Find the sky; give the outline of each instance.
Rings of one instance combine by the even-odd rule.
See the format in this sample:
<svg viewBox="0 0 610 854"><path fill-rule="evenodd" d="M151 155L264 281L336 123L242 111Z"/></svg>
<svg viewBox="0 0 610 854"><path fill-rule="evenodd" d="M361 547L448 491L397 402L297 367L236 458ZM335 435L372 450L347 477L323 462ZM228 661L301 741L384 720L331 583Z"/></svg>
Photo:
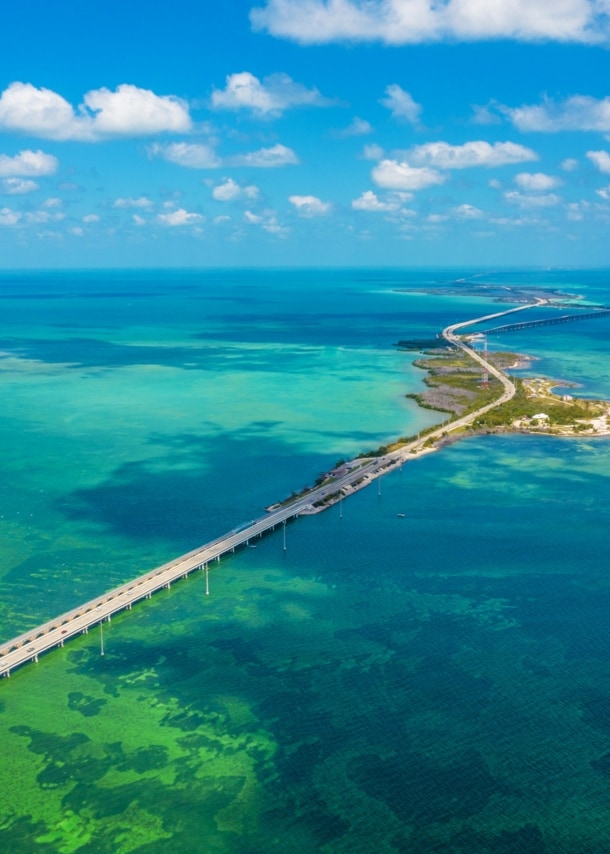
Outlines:
<svg viewBox="0 0 610 854"><path fill-rule="evenodd" d="M3 47L0 53L0 248L2 268L186 266L469 266L610 267L610 0L146 0L20 0L2 8Z"/></svg>

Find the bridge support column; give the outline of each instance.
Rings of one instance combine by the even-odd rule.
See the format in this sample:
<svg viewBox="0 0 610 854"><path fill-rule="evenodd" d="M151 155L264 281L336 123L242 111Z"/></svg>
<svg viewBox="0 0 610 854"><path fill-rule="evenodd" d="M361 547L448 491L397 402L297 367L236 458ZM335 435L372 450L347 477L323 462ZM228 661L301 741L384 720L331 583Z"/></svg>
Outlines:
<svg viewBox="0 0 610 854"><path fill-rule="evenodd" d="M132 610L132 604L130 601L127 606L128 611L129 610Z"/></svg>
<svg viewBox="0 0 610 854"><path fill-rule="evenodd" d="M64 642L63 637L60 641L60 647L64 648Z"/></svg>
<svg viewBox="0 0 610 854"><path fill-rule="evenodd" d="M88 628L89 627L85 626L82 633L84 634L88 634Z"/></svg>
<svg viewBox="0 0 610 854"><path fill-rule="evenodd" d="M38 655L37 653L34 657L35 664L36 663L38 663Z"/></svg>

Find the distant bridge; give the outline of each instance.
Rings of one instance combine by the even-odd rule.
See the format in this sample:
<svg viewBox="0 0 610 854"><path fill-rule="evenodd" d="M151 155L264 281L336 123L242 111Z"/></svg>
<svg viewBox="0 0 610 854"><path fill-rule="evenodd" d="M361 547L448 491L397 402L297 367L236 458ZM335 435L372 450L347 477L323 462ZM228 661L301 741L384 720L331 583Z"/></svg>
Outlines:
<svg viewBox="0 0 610 854"><path fill-rule="evenodd" d="M610 315L610 308L606 308L586 313L567 315L552 318L528 321L494 327L486 330L484 334L500 334L528 329L535 327L547 326L584 320L596 319Z"/></svg>

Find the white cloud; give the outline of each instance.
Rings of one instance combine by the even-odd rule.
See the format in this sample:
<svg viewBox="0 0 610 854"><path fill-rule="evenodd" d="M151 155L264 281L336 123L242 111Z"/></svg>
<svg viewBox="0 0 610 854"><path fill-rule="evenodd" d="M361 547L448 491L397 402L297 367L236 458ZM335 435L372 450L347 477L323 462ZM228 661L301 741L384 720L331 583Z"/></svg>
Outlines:
<svg viewBox="0 0 610 854"><path fill-rule="evenodd" d="M495 110L496 106L494 102L492 102L486 105L473 105L473 110L472 123L480 125L489 125L498 124L502 121Z"/></svg>
<svg viewBox="0 0 610 854"><path fill-rule="evenodd" d="M410 162L419 165L425 165L442 169L458 169L481 166L490 168L505 165L537 160L538 156L534 151L521 145L510 142L499 142L492 144L482 140L477 140L458 145L452 145L443 141L428 143L414 147L405 154Z"/></svg>
<svg viewBox="0 0 610 854"><path fill-rule="evenodd" d="M249 72L241 72L227 76L225 90L216 90L212 93L211 104L214 109L237 110L246 109L259 116L275 116L292 107L303 106L327 106L330 102L322 96L317 89L308 89L301 84L295 83L287 74L281 73L270 75L261 82L258 78Z"/></svg>
<svg viewBox="0 0 610 854"><path fill-rule="evenodd" d="M501 110L519 130L527 132L589 131L610 132L610 96L599 100L589 96L575 95L562 102L556 102L547 98L539 105L525 105L517 108L501 107Z"/></svg>
<svg viewBox="0 0 610 854"><path fill-rule="evenodd" d="M284 239L290 232L290 228L282 225L277 221L276 217L270 217L262 226L264 230L271 234Z"/></svg>
<svg viewBox="0 0 610 854"><path fill-rule="evenodd" d="M456 216L462 219L479 219L483 216L483 212L479 209L469 204L463 204L453 209Z"/></svg>
<svg viewBox="0 0 610 854"><path fill-rule="evenodd" d="M100 221L100 216L96 214L89 214L82 217L82 221L87 224L89 224L96 223Z"/></svg>
<svg viewBox="0 0 610 854"><path fill-rule="evenodd" d="M272 212L266 212L264 216L255 214L247 209L244 214L244 218L246 222L252 225L260 225L263 230L273 235L284 239L290 231L289 227L282 226Z"/></svg>
<svg viewBox="0 0 610 854"><path fill-rule="evenodd" d="M24 218L27 222L32 223L40 224L42 223L57 222L65 219L65 214L62 212L50 212L46 210L39 210L25 213Z"/></svg>
<svg viewBox="0 0 610 854"><path fill-rule="evenodd" d="M384 189L397 190L417 191L432 186L444 183L446 177L434 169L413 167L408 162L387 159L381 161L372 171L371 175L375 183Z"/></svg>
<svg viewBox="0 0 610 854"><path fill-rule="evenodd" d="M324 202L317 197L310 195L300 196L302 195L291 195L288 200L297 210L300 215L308 218L326 215L331 209L332 205L328 202Z"/></svg>
<svg viewBox="0 0 610 854"><path fill-rule="evenodd" d="M512 39L522 41L597 42L607 39L607 5L596 0L558 0L554 3L544 0L496 0L492 3L485 0L447 0L443 3L431 0L303 0L267 0L263 5L253 9L249 15L254 30L264 30L277 37L290 39L303 44L321 44L336 41L367 42L380 41L391 45L452 40L472 41L494 39Z"/></svg>
<svg viewBox="0 0 610 854"><path fill-rule="evenodd" d="M335 135L340 138L352 137L366 135L373 132L373 128L369 122L359 117L354 117L350 125L342 130L335 132Z"/></svg>
<svg viewBox="0 0 610 854"><path fill-rule="evenodd" d="M504 194L504 198L509 202L524 208L531 208L550 207L558 205L561 201L560 197L552 193L537 195L527 195L517 191L508 191Z"/></svg>
<svg viewBox="0 0 610 854"><path fill-rule="evenodd" d="M63 203L61 199L57 197L51 197L46 199L43 203L43 207L48 208L55 208L62 207Z"/></svg>
<svg viewBox="0 0 610 854"><path fill-rule="evenodd" d="M233 201L241 198L254 199L258 197L259 193L259 189L253 185L242 187L230 178L226 178L223 183L213 188L212 193L213 198L218 201Z"/></svg>
<svg viewBox="0 0 610 854"><path fill-rule="evenodd" d="M610 174L610 154L605 151L602 150L598 151L588 151L586 154L587 158L603 173Z"/></svg>
<svg viewBox="0 0 610 854"><path fill-rule="evenodd" d="M371 160L378 161L383 159L385 152L383 148L377 144L370 144L364 146L362 157L367 160Z"/></svg>
<svg viewBox="0 0 610 854"><path fill-rule="evenodd" d="M352 201L351 206L354 210L373 212L393 212L398 210L400 206L397 202L385 202L380 200L374 192L369 190L362 193L360 197Z"/></svg>
<svg viewBox="0 0 610 854"><path fill-rule="evenodd" d="M75 226L68 229L69 233L70 233L74 236L81 237L84 233L83 227Z"/></svg>
<svg viewBox="0 0 610 854"><path fill-rule="evenodd" d="M133 214L132 219L135 225L140 227L146 224L146 220L144 218L137 214ZM173 223L169 223L165 222L165 224L169 224L171 225ZM177 223L175 224L179 224L181 223Z"/></svg>
<svg viewBox="0 0 610 854"><path fill-rule="evenodd" d="M523 190L527 192L546 192L555 188L562 184L561 180L556 177L541 173L519 173L514 178L514 182Z"/></svg>
<svg viewBox="0 0 610 854"><path fill-rule="evenodd" d="M39 185L34 181L29 179L25 180L20 178L13 177L0 180L1 192L7 195L19 195L28 193L39 189Z"/></svg>
<svg viewBox="0 0 610 854"><path fill-rule="evenodd" d="M158 96L153 92L128 84L119 85L114 92L104 88L87 92L77 110L60 95L46 88L37 88L28 83L14 82L0 96L0 129L56 140L76 140L92 142L114 137L150 135L162 132L185 132L190 130L192 125L186 102L173 96Z"/></svg>
<svg viewBox="0 0 610 854"><path fill-rule="evenodd" d="M277 144L271 147L260 149L257 151L235 156L229 159L231 164L237 166L246 166L262 168L272 168L287 165L299 164L299 159L293 150L281 144Z"/></svg>
<svg viewBox="0 0 610 854"><path fill-rule="evenodd" d="M188 212L184 209L181 208L166 214L157 214L157 221L164 225L172 227L195 225L204 221L204 217L197 213Z"/></svg>
<svg viewBox="0 0 610 854"><path fill-rule="evenodd" d="M188 168L201 169L218 168L222 163L210 145L197 143L191 144L182 142L165 144L153 143L148 150L150 155L154 157L160 157L170 162Z"/></svg>
<svg viewBox="0 0 610 854"><path fill-rule="evenodd" d="M572 172L577 169L579 164L577 160L573 158L566 158L561 162L560 166L562 170L568 172Z"/></svg>
<svg viewBox="0 0 610 854"><path fill-rule="evenodd" d="M21 176L22 177L37 177L50 175L55 173L59 164L57 158L40 151L23 150L16 155L12 157L2 154L0 156L0 176L5 177Z"/></svg>
<svg viewBox="0 0 610 854"><path fill-rule="evenodd" d="M589 202L585 201L579 201L581 202L569 203L566 206L566 216L569 221L581 221L584 219L584 215L590 210L591 206Z"/></svg>
<svg viewBox="0 0 610 854"><path fill-rule="evenodd" d="M21 218L21 213L10 209L6 207L0 209L0 225L5 226L11 226L17 224Z"/></svg>
<svg viewBox="0 0 610 854"><path fill-rule="evenodd" d="M415 102L410 93L404 90L397 83L387 86L385 92L387 96L379 101L389 109L394 117L406 120L415 125L419 123L420 116L422 109L421 105Z"/></svg>
<svg viewBox="0 0 610 854"><path fill-rule="evenodd" d="M116 208L130 209L131 208L150 208L153 204L151 200L145 196L142 196L138 198L129 197L123 198L117 198L114 202L113 206Z"/></svg>
<svg viewBox="0 0 610 854"><path fill-rule="evenodd" d="M610 185L607 186L596 190L595 192L602 198L607 201L610 201Z"/></svg>

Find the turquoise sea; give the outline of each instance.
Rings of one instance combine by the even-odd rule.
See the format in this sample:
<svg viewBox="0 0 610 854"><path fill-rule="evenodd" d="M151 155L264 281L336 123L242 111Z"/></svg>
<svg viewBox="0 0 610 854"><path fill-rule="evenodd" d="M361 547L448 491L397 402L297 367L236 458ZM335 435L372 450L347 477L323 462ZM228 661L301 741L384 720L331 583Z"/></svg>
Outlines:
<svg viewBox="0 0 610 854"><path fill-rule="evenodd" d="M606 438L472 437L406 465L337 507L288 525L286 552L275 534L217 564L210 574L211 596L197 574L104 625L105 656L97 629L0 681L0 852L59 852L206 852L256 854L265 852L579 854L610 852L610 443ZM422 389L424 375L395 344L401 338L432 338L446 324L503 308L469 287L473 282L557 290L610 305L609 271L413 270L2 272L0 276L0 635L3 640L261 514L265 506L310 483L335 462L443 420L442 414L420 409L404 394ZM609 319L524 330L488 343L537 357L526 372L579 383L572 393L610 400Z"/></svg>

